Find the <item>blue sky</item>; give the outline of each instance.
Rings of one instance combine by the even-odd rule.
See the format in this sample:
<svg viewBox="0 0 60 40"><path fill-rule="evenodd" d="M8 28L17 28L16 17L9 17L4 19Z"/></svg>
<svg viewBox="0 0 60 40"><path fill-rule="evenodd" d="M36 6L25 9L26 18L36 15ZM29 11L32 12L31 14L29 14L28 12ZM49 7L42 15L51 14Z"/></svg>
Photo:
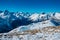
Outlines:
<svg viewBox="0 0 60 40"><path fill-rule="evenodd" d="M29 12L60 12L60 0L0 0L0 10L6 10L6 9L10 11L15 11L16 13L16 11Z"/></svg>

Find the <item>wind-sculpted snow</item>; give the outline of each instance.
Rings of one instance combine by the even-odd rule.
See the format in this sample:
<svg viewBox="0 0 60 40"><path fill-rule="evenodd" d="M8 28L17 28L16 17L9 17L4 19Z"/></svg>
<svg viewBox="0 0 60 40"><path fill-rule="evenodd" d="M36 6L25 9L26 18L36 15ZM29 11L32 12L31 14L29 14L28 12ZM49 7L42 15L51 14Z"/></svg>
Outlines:
<svg viewBox="0 0 60 40"><path fill-rule="evenodd" d="M52 16L50 14L40 13L39 15L38 13L33 13L33 14L27 12L25 14L24 12L9 12L8 10L2 11L0 12L0 33L2 33L2 32L8 32L18 27L21 27L21 26L27 26L30 27L32 29L32 26L33 28L37 28L37 25L38 25L38 28L40 26L43 27L43 25L46 26L48 25L48 26L57 26L60 25L60 13L52 14ZM50 20L48 24L44 24L44 22ZM35 24L37 24L35 25ZM56 25L56 24L58 24ZM43 23L42 23L43 22ZM34 26L33 25L34 25ZM35 27L34 27L35 26ZM23 28L22 29L23 29ZM3 31L4 30L4 31Z"/></svg>

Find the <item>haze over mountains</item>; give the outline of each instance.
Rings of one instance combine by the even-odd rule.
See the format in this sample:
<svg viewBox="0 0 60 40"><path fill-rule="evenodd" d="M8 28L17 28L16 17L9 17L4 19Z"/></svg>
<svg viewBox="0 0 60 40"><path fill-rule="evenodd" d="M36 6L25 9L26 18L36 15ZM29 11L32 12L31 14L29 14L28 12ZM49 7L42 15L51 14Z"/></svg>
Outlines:
<svg viewBox="0 0 60 40"><path fill-rule="evenodd" d="M33 14L28 12L24 13L25 12L10 12L7 10L3 11L0 11L0 33L8 32L18 27L25 26L27 26L29 29L29 26L32 30L32 26L34 28L42 27L47 26L59 26L60 24L60 13L58 12L54 13L50 13L48 14L43 12L41 13L33 13ZM47 23L46 24L46 22L47 22ZM43 25L44 26L42 26L42 25ZM39 27L37 27L37 26L38 26Z"/></svg>

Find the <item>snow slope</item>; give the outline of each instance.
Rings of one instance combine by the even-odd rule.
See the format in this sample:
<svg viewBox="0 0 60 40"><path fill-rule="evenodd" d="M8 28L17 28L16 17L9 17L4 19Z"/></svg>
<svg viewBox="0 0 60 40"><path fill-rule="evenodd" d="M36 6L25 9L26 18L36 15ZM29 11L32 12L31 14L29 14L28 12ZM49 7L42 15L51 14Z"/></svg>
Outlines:
<svg viewBox="0 0 60 40"><path fill-rule="evenodd" d="M24 26L20 26L17 28L9 32L14 32L15 31L20 32L18 31L22 32L28 30L39 29L41 29L45 27L55 26L55 24L54 24L49 20L45 21L36 23L34 23Z"/></svg>

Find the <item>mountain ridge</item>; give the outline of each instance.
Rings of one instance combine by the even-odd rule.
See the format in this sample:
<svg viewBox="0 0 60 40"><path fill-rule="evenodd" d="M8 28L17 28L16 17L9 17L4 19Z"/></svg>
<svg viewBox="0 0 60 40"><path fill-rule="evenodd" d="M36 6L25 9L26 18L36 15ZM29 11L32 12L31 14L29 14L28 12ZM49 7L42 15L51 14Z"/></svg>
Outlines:
<svg viewBox="0 0 60 40"><path fill-rule="evenodd" d="M58 13L52 13L54 14L50 13L52 14L47 14L43 12L44 13L37 14L39 13L35 13L31 14L27 12L28 13L20 12L10 12L7 10L3 11L5 12L1 11L0 14L0 19L1 17L0 22L0 29L1 29L0 33L3 32L8 32L20 26L28 25L37 23L38 25L38 22L43 22L49 20L51 20L49 21L54 24L58 24L55 26L59 26L60 24L60 13L56 12ZM1 22L1 20L2 20L2 21ZM51 24L51 25L52 25L53 24ZM7 26L4 26L5 25ZM4 30L6 31L3 31Z"/></svg>

